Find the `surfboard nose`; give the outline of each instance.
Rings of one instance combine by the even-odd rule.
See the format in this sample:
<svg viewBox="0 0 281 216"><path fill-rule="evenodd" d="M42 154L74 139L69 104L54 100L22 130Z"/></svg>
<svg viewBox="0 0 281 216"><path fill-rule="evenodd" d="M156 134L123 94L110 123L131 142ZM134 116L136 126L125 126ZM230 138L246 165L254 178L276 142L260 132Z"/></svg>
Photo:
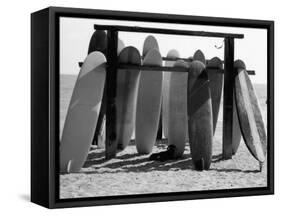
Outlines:
<svg viewBox="0 0 281 216"><path fill-rule="evenodd" d="M234 64L234 68L239 69L246 69L246 65L245 64L242 60L239 59L235 61Z"/></svg>
<svg viewBox="0 0 281 216"><path fill-rule="evenodd" d="M88 49L88 54L94 51L99 51L106 55L107 45L107 35L105 31L101 30L96 30L93 34L90 40L90 41Z"/></svg>

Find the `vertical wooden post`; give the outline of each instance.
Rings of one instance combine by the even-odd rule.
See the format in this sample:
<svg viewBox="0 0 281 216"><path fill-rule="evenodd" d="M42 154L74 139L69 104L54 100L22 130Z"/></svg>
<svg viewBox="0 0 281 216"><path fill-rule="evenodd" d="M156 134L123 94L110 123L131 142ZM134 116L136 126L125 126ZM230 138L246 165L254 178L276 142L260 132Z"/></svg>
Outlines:
<svg viewBox="0 0 281 216"><path fill-rule="evenodd" d="M117 78L117 67L118 61L117 57L118 35L118 31L114 30L107 30L107 39L108 43L107 52L107 65L108 63L106 78L106 96L107 94L106 103L106 134L105 155L106 159L110 159L116 156L117 148L117 139L116 141L117 136L116 132L117 128L116 123L116 100Z"/></svg>
<svg viewBox="0 0 281 216"><path fill-rule="evenodd" d="M223 159L231 159L232 157L232 139L233 133L232 135L233 129L233 100L234 78L235 78L234 71L234 38L230 38L226 37L225 40L225 45L224 62L225 60L224 69L224 80L223 113L223 154L222 152Z"/></svg>

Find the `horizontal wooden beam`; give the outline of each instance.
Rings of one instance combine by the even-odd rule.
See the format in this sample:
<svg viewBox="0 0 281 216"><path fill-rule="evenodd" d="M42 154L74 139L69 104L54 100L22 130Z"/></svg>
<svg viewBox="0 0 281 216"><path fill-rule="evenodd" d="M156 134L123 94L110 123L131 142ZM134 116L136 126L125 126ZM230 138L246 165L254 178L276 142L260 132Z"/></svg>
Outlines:
<svg viewBox="0 0 281 216"><path fill-rule="evenodd" d="M175 61L182 60L188 62L192 62L193 60L193 58L192 57L186 58L182 58L178 57L174 58L170 57L162 57L162 60L165 61ZM79 63L79 67L81 67L83 63L84 62L79 62L78 65ZM207 65L208 64L210 60L206 60ZM144 59L143 55L141 58ZM224 63L223 59L222 62L223 63Z"/></svg>
<svg viewBox="0 0 281 216"><path fill-rule="evenodd" d="M166 57L162 57L162 60L165 61L175 61L182 60L187 62L191 62L194 60L191 58L176 58ZM79 66L80 68L83 62L79 62ZM141 56L142 59L145 59L143 58L145 57ZM206 60L207 64L209 60Z"/></svg>
<svg viewBox="0 0 281 216"><path fill-rule="evenodd" d="M242 34L225 33L217 32L196 31L184 30L169 29L151 28L146 27L128 26L108 25L96 25L95 23L94 28L97 30L106 30L123 31L127 32L146 33L166 34L173 35L180 35L191 36L210 37L229 38L236 38L240 39L244 38L244 35Z"/></svg>
<svg viewBox="0 0 281 216"><path fill-rule="evenodd" d="M188 69L183 67L174 67L158 66L152 66L144 65L138 66L140 65L124 64L119 64L118 67L120 69L126 69L139 70L137 69L144 71L161 71L178 72L188 72Z"/></svg>
<svg viewBox="0 0 281 216"><path fill-rule="evenodd" d="M175 61L182 60L188 62L192 62L193 60L193 58L192 57L186 58L178 58L180 57L176 58L166 57L162 57L162 60L165 61ZM210 60L206 60L206 64L208 64ZM222 62L223 63L224 63L223 59Z"/></svg>
<svg viewBox="0 0 281 216"><path fill-rule="evenodd" d="M176 67L156 66L140 65L142 66L137 65L127 64L119 64L118 67L120 69L126 69L139 70L137 69L144 71L155 71L172 72L189 72L189 70L188 68L180 67ZM207 71L210 72L224 73L224 69L208 68L207 66ZM249 70L247 70L248 74L251 75L255 75L255 71Z"/></svg>
<svg viewBox="0 0 281 216"><path fill-rule="evenodd" d="M155 71L172 72L189 72L188 69L188 68L181 67L177 67L155 66L141 65L125 64L119 64L118 67L120 69L130 69L134 70L151 71ZM213 72L224 73L224 69L220 69L210 68L207 67L207 71L209 72ZM248 74L251 75L255 75L255 71L253 70L247 70ZM83 63L81 62L79 62L79 67L81 67Z"/></svg>

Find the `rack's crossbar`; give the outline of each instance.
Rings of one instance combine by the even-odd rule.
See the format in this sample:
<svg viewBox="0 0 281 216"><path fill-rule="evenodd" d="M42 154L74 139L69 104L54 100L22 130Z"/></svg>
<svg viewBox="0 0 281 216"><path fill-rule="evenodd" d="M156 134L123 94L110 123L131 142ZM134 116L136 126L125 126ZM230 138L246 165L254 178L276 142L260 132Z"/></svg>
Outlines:
<svg viewBox="0 0 281 216"><path fill-rule="evenodd" d="M193 36L210 37L230 38L236 38L240 39L244 38L244 35L242 34L225 33L217 32L196 31L186 30L166 29L154 28L143 27L133 26L128 26L108 25L99 25L95 24L94 27L97 30L105 30L122 31L129 32L148 33L164 34L177 35Z"/></svg>
<svg viewBox="0 0 281 216"><path fill-rule="evenodd" d="M127 64L119 64L118 67L120 69L130 69L134 70L151 71L155 71L172 72L189 72L189 68L181 67L176 67L158 66L138 65L128 64ZM224 69L210 68L207 67L206 70L209 72L224 73ZM255 71L251 70L247 70L248 74L251 75L255 75Z"/></svg>
<svg viewBox="0 0 281 216"><path fill-rule="evenodd" d="M183 67L175 67L159 66L155 66L141 65L123 64L119 64L118 67L120 69L129 69L134 70L151 71L159 71L180 72L188 72L188 69Z"/></svg>
<svg viewBox="0 0 281 216"><path fill-rule="evenodd" d="M157 66L137 65L129 64L119 64L118 67L120 69L129 69L134 70L151 71L155 71L172 72L189 72L188 69L188 68L181 67L177 67ZM220 69L210 68L207 67L207 71L210 72L224 73L224 69ZM255 71L253 70L247 70L247 73L250 75L255 75ZM83 63L81 62L79 62L79 67L81 67Z"/></svg>

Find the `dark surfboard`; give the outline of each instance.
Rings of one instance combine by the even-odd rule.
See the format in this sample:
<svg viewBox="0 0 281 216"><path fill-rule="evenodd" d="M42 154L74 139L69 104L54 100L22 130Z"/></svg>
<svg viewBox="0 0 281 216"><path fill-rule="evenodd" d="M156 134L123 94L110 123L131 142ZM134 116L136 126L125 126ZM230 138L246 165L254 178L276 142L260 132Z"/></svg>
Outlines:
<svg viewBox="0 0 281 216"><path fill-rule="evenodd" d="M210 86L212 102L213 120L213 133L215 134L216 127L218 119L219 110L220 106L222 93L223 83L223 73L219 73L215 72L216 69L219 70L223 68L223 64L221 60L217 57L215 57L208 61L207 68L212 70L213 71L208 73L208 74L210 82ZM241 133L239 124L238 120L235 96L233 98L233 130L232 149L232 153L233 155L237 152L239 145L241 141Z"/></svg>
<svg viewBox="0 0 281 216"><path fill-rule="evenodd" d="M191 154L193 163L196 170L208 170L210 166L211 162L212 154L213 132L212 107L211 99L210 84L207 73L205 69L205 65L201 62L196 60L191 63L190 68L188 79L188 109L189 123L188 125Z"/></svg>
<svg viewBox="0 0 281 216"><path fill-rule="evenodd" d="M105 31L101 30L96 30L93 34L90 40L88 50L88 54L94 51L98 51L102 52L106 57L107 53L107 35ZM95 133L94 138L92 143L95 144L95 143L98 144L99 136L101 137L102 129L103 131L102 125L106 125L102 123L105 121L106 106L105 102L106 98L106 96L107 95L103 94L102 103L101 102L101 107L98 119ZM125 46L122 40L118 39L118 48L117 53L119 54L121 51ZM105 84L105 90L106 88L106 82Z"/></svg>
<svg viewBox="0 0 281 216"><path fill-rule="evenodd" d="M237 113L237 108L236 103L235 96L234 94L233 101L233 121L232 140L232 154L235 155L237 151L241 141L242 136Z"/></svg>
<svg viewBox="0 0 281 216"><path fill-rule="evenodd" d="M212 69L214 69L208 73L208 75L210 82L210 87L212 102L213 123L213 133L215 133L218 117L221 100L222 93L223 75L222 73L219 73L215 70L219 70L223 68L223 66L222 61L217 57L214 57L208 62L207 67L207 68Z"/></svg>
<svg viewBox="0 0 281 216"><path fill-rule="evenodd" d="M204 55L202 51L201 50L197 50L194 54L193 57L193 61L198 60L196 61L201 61L205 66L206 64L206 60Z"/></svg>
<svg viewBox="0 0 281 216"><path fill-rule="evenodd" d="M103 53L106 57L107 47L107 36L105 31L101 30L96 30L93 34L90 40L88 50L88 54L94 51L99 51ZM94 136L93 143L94 144L98 142L98 136L100 133L102 124L106 110L105 103L105 94L103 94L103 96L100 111L98 118L98 119Z"/></svg>

